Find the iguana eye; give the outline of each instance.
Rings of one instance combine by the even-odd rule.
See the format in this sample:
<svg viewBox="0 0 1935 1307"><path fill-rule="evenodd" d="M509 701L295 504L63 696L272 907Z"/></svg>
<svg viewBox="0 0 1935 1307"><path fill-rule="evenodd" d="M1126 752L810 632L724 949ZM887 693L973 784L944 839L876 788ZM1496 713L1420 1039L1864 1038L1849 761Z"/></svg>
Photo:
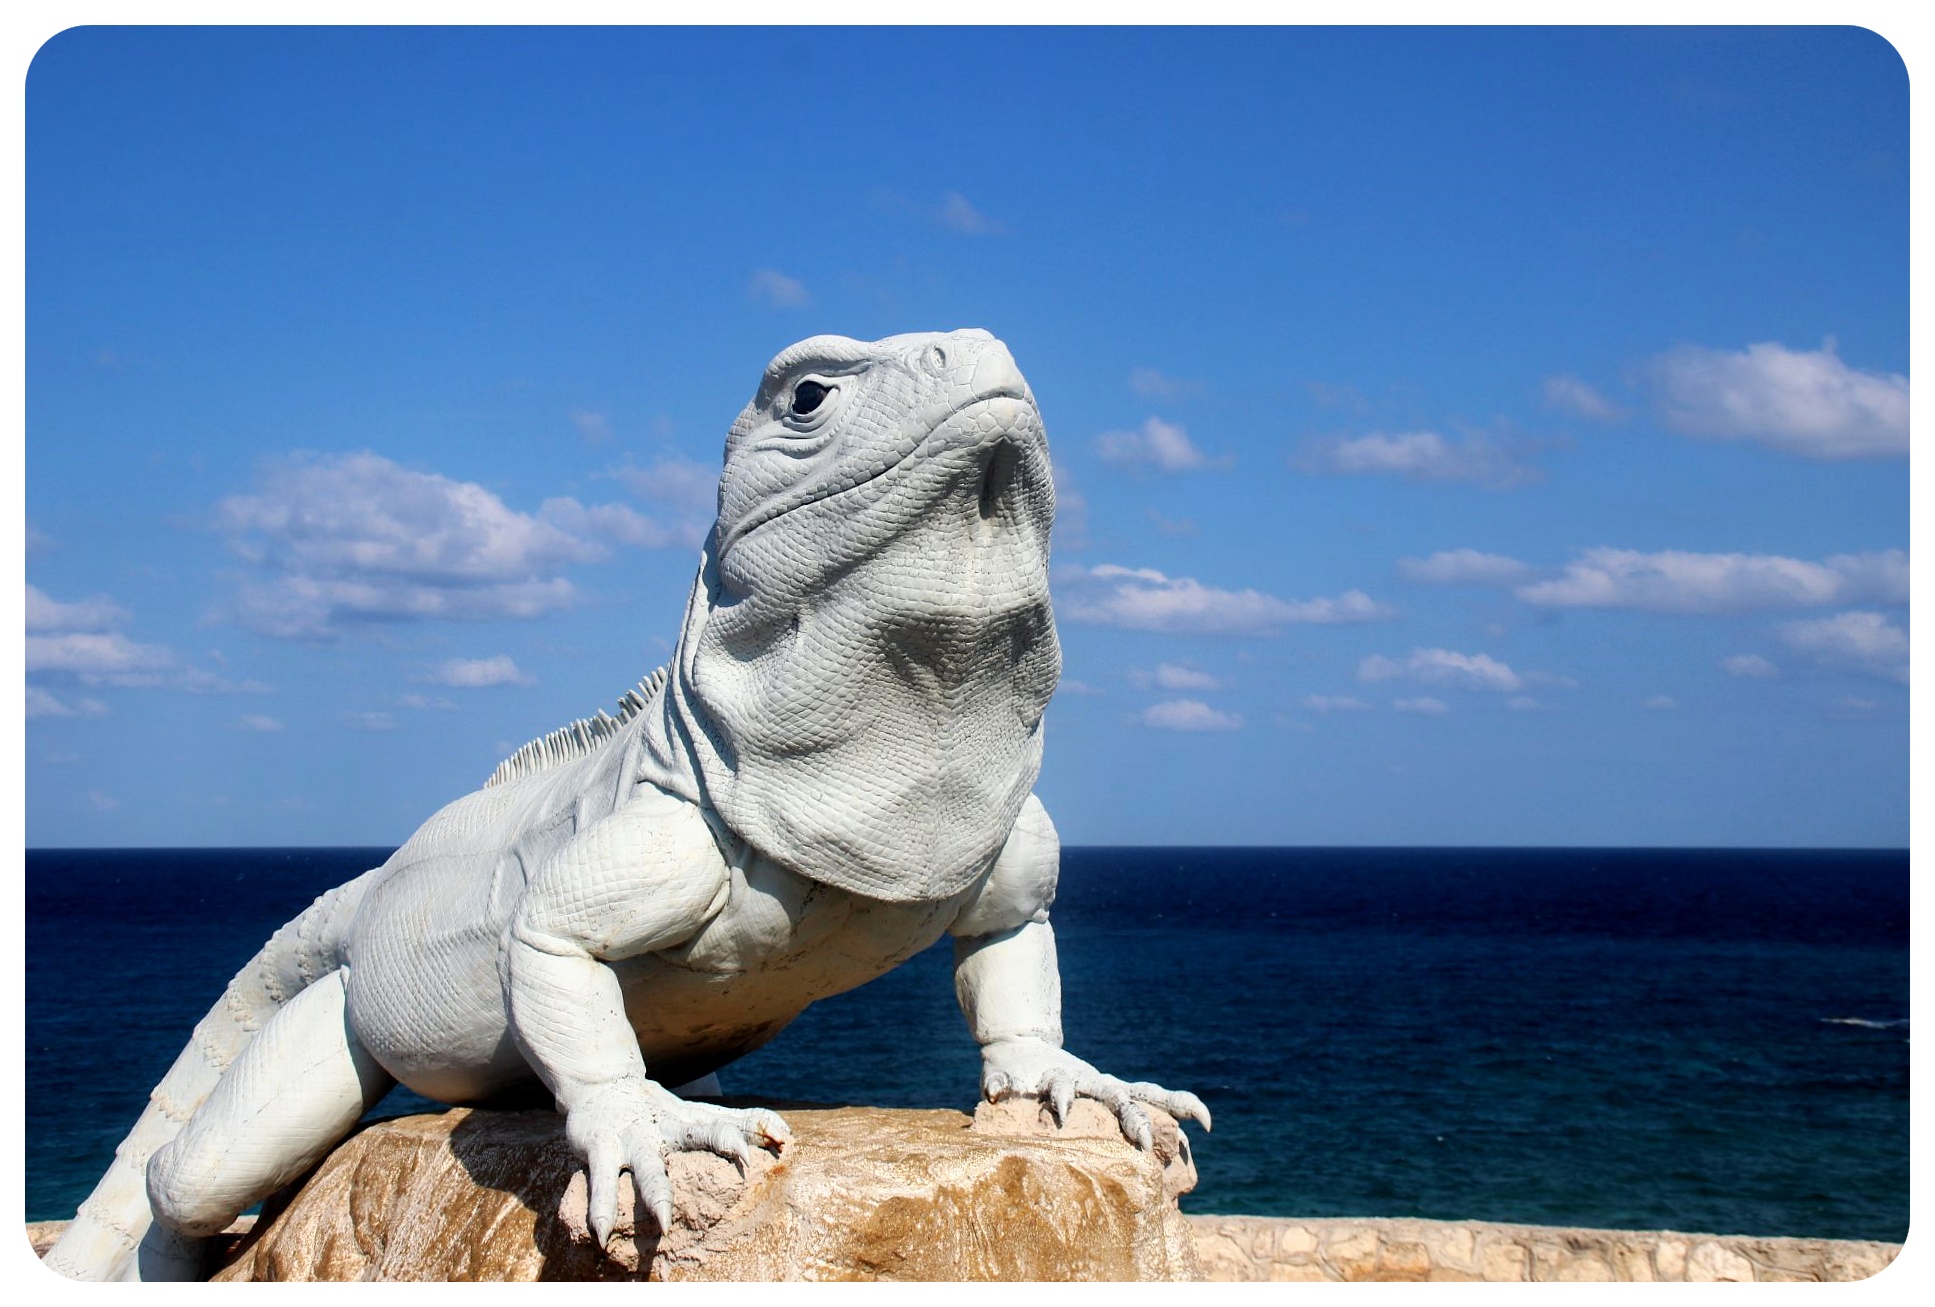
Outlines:
<svg viewBox="0 0 1935 1307"><path fill-rule="evenodd" d="M793 416L802 417L812 414L822 403L831 391L829 387L812 380L806 380L798 384L793 393L790 411Z"/></svg>

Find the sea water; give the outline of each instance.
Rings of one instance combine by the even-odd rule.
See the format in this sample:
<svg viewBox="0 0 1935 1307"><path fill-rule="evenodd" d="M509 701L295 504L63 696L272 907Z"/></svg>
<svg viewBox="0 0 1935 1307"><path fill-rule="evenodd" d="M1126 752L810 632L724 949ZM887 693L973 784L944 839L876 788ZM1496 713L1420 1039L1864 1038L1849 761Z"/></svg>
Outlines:
<svg viewBox="0 0 1935 1307"><path fill-rule="evenodd" d="M1901 1241L1908 1225L1908 856L1906 851L1078 848L1066 850L1053 917L1062 970L1067 1047L1110 1073L1196 1091L1215 1112L1213 1134L1191 1126L1201 1181L1185 1211L1306 1216L1394 1216ZM26 856L26 1219L71 1217L203 1012L270 933L325 889L382 862L387 849L29 851ZM721 1073L727 1092L820 1102L973 1109L979 1060L953 999L946 941L878 981L810 1009L775 1041ZM434 1108L399 1089L375 1115Z"/></svg>

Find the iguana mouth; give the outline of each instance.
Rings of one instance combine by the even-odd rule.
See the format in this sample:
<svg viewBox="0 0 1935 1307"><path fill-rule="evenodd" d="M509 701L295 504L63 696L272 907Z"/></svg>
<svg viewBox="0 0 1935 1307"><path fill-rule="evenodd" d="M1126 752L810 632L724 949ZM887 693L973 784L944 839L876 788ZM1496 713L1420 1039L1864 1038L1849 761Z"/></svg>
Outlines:
<svg viewBox="0 0 1935 1307"><path fill-rule="evenodd" d="M949 427L975 410L1004 400L1025 404L1028 415L1035 415L1034 425L1039 431L1039 419L1030 396L1019 388L1003 388L979 396L947 412L909 452L854 482L839 485L748 519L735 526L718 548L722 558L738 541L770 523L806 507L859 492L881 478L941 452L963 447L944 439ZM1014 421L1003 423L998 434L980 436L974 443L991 450L982 465L982 477L978 499L981 520L991 519L1005 489L1013 483L1023 455L1013 436L1024 424L1019 414Z"/></svg>

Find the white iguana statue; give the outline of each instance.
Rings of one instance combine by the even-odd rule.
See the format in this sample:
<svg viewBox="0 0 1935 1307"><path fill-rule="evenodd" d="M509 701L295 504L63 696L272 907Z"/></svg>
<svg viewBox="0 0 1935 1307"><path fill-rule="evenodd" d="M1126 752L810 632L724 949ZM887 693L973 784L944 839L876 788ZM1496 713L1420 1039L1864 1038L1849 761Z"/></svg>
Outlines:
<svg viewBox="0 0 1935 1307"><path fill-rule="evenodd" d="M1006 346L982 330L858 340L814 336L778 354L727 436L716 524L703 551L673 661L604 713L525 746L479 789L442 809L382 866L328 893L272 937L202 1020L47 1264L79 1279L184 1279L201 1273L201 1241L320 1160L396 1082L449 1104L555 1103L588 1177L588 1223L602 1244L610 1235L623 1171L662 1230L673 1203L663 1159L671 1150L703 1148L741 1161L789 1138L777 1114L690 1101L672 1092L770 1041L810 1003L865 983L952 933L957 998L983 1054L982 1094L1040 1096L1062 1117L1077 1094L1102 1100L1139 1147L1152 1142L1145 1104L1211 1125L1195 1095L1111 1078L1062 1049L1059 976L1049 911L1057 883L1059 839L1033 788L1041 762L1042 717L1061 667L1046 578L1055 493L1039 411Z"/></svg>

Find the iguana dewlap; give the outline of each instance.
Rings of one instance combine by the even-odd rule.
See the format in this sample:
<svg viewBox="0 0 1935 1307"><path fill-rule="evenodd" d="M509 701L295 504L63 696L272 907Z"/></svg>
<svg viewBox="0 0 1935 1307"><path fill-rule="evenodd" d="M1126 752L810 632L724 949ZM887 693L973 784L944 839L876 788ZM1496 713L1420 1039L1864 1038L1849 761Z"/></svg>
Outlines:
<svg viewBox="0 0 1935 1307"><path fill-rule="evenodd" d="M553 1100L587 1172L591 1228L608 1237L624 1170L663 1229L672 1214L663 1156L692 1147L740 1158L788 1137L778 1115L684 1100L671 1092L769 1041L810 1003L869 981L951 932L957 997L983 1053L982 1093L1041 1095L1062 1115L1076 1093L1103 1099L1141 1147L1151 1139L1143 1102L1210 1123L1195 1096L1109 1078L1061 1049L1059 980L1051 925L1059 842L1032 788L1040 766L1042 714L1060 671L1046 576L1054 500L1045 438L1033 397L1005 346L983 331L856 340L815 336L780 353L727 436L717 522L703 552L672 664L621 700L621 713L576 723L519 751L485 786L440 810L382 866L327 894L271 939L202 1022L47 1263L75 1279L190 1278L200 1269L198 1240L314 1165L395 1082L455 1104Z"/></svg>

